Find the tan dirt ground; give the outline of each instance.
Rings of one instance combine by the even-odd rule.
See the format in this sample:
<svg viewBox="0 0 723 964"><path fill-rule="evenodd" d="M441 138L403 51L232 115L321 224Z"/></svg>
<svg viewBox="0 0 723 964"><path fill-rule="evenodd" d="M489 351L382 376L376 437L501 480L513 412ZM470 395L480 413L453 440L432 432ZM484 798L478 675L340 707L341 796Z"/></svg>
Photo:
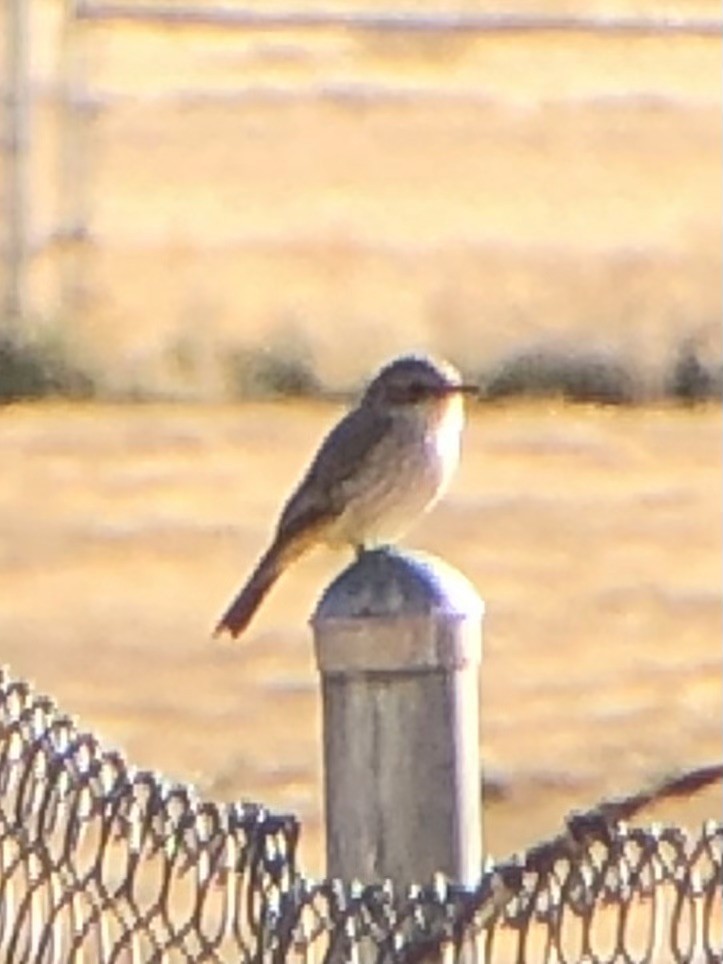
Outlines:
<svg viewBox="0 0 723 964"><path fill-rule="evenodd" d="M324 585L348 558L320 550L287 574L239 644L211 641L210 628L265 544L281 502L338 410L330 406L270 405L223 407L10 406L3 410L0 432L0 619L1 659L135 762L197 785L203 794L220 800L253 799L302 817L303 866L321 872L319 706L308 616ZM477 407L471 416L462 467L446 500L406 539L406 544L438 554L469 575L487 602L480 747L488 789L485 811L487 847L498 858L556 830L565 813L609 795L630 792L668 772L721 759L721 656L720 409L670 410L571 408L550 406ZM720 788L647 815L692 824L721 812Z"/></svg>

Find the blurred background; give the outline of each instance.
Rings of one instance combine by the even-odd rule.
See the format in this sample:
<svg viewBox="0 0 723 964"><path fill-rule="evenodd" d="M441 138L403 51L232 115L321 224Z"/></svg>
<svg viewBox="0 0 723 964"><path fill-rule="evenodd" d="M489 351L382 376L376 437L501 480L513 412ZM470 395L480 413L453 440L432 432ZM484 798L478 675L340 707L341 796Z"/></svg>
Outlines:
<svg viewBox="0 0 723 964"><path fill-rule="evenodd" d="M319 868L318 700L307 618L324 583L346 560L321 552L286 577L244 642L232 648L208 641L209 630L266 541L280 504L347 396L390 354L422 348L447 357L480 383L487 402L473 407L461 473L447 501L415 530L411 543L444 556L471 576L488 603L481 746L486 773L488 846L499 856L554 828L569 807L720 756L720 623L721 163L720 9L712 0L436 0L289 0L284 2L6 0L0 11L5 104L2 160L3 276L0 341L0 532L2 658L142 765L155 766L219 799L252 797L303 817L307 863ZM693 815L717 814L721 798L707 795Z"/></svg>
<svg viewBox="0 0 723 964"><path fill-rule="evenodd" d="M315 0L311 3L107 3L72 0L10 0L4 5L5 71L19 102L6 124L5 167L23 166L4 182L4 209L22 222L5 255L6 315L22 311L27 333L66 350L79 377L74 389L126 395L212 398L284 387L344 389L357 384L381 358L414 345L438 351L490 380L531 352L576 360L608 369L611 393L658 393L681 353L694 353L721 378L719 7L709 0L529 0L498 4Z"/></svg>

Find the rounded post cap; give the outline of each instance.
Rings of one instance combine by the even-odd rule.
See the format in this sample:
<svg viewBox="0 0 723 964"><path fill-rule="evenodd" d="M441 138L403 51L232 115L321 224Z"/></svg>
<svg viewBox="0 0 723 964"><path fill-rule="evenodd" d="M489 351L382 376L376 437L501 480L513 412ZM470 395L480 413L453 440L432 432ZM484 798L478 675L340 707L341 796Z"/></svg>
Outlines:
<svg viewBox="0 0 723 964"><path fill-rule="evenodd" d="M417 552L403 552L391 546L362 552L325 590L312 616L312 624L317 625L328 620L381 618L438 615L452 617L481 618L484 612L484 603L469 580L448 564L433 556Z"/></svg>

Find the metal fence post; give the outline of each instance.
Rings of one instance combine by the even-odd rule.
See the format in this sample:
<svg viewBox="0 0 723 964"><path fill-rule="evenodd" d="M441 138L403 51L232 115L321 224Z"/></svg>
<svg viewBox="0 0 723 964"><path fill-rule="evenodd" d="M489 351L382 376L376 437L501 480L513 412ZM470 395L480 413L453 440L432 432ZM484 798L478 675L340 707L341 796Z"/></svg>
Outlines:
<svg viewBox="0 0 723 964"><path fill-rule="evenodd" d="M328 875L368 883L388 878L400 885L428 881L436 870L465 885L476 882L481 872L481 786L478 744L479 680L483 602L467 579L438 559L382 549L364 553L327 588L312 619L323 697L324 770Z"/></svg>

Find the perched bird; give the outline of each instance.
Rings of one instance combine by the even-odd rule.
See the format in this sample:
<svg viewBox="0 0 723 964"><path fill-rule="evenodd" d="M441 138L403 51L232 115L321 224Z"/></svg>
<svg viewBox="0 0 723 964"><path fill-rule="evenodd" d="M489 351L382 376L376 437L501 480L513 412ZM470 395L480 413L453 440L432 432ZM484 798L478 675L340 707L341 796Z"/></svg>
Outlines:
<svg viewBox="0 0 723 964"><path fill-rule="evenodd" d="M464 416L462 394L478 393L476 386L462 384L458 372L448 363L417 356L403 356L384 366L368 385L356 407L350 410L326 436L309 468L283 509L273 540L250 577L218 623L215 634L227 631L235 638L245 629L265 596L284 570L308 549L321 544L335 547L350 545L359 554L367 548L396 539L443 494L458 463Z"/></svg>

